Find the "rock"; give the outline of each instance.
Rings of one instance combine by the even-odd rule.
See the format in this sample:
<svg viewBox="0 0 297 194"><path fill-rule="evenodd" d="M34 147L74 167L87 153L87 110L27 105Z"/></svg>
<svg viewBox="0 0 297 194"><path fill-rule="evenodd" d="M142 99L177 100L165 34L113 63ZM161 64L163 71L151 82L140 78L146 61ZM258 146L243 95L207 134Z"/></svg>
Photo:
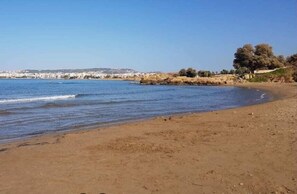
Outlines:
<svg viewBox="0 0 297 194"><path fill-rule="evenodd" d="M238 184L241 186L242 186L245 184L243 183Z"/></svg>
<svg viewBox="0 0 297 194"><path fill-rule="evenodd" d="M253 111L252 113L249 113L249 115L254 115Z"/></svg>

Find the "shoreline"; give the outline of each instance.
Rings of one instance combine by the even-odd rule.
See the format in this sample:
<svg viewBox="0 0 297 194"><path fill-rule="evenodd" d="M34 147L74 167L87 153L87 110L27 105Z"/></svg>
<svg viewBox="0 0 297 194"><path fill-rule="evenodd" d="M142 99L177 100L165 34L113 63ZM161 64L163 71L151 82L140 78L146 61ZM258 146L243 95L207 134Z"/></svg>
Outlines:
<svg viewBox="0 0 297 194"><path fill-rule="evenodd" d="M259 104L201 113L188 113L169 116L157 117L94 129L64 132L60 134L47 134L25 140L0 145L0 192L15 193L39 192L46 193L56 192L69 193L117 193L121 192L134 193L179 193L220 192L234 193L257 192L297 192L296 180L297 166L297 157L293 154L296 149L296 129L292 127L296 125L296 84L241 84L232 86L255 88L270 91L274 96L274 100Z"/></svg>
<svg viewBox="0 0 297 194"><path fill-rule="evenodd" d="M257 84L249 84L243 83L245 84L236 83L238 84L212 85L207 86L210 87L235 87L253 89L255 90L260 89L264 92L269 94L269 99L267 99L263 102L250 104L246 105L243 105L236 107L221 109L216 110L198 111L174 113L143 118L126 120L101 124L97 124L80 127L75 127L75 129L71 128L71 129L53 131L21 137L0 140L0 151L1 149L1 145L13 144L18 143L29 141L33 139L38 138L45 136L49 136L64 135L70 133L76 133L82 131L98 130L102 129L103 130L110 127L114 126L123 125L127 124L132 123L140 122L148 120L152 120L165 117L180 116L185 116L193 114L206 113L210 112L227 110L256 105L270 102L281 98L283 94L274 94L269 90L266 88L268 84L267 83L261 84L263 83ZM193 85L190 87L198 87L203 85ZM123 80L117 80L120 81L125 81ZM189 85L183 85L186 86L191 86ZM116 81L111 79L110 79L112 81ZM183 87L182 84L181 87ZM167 85L170 86L172 85Z"/></svg>

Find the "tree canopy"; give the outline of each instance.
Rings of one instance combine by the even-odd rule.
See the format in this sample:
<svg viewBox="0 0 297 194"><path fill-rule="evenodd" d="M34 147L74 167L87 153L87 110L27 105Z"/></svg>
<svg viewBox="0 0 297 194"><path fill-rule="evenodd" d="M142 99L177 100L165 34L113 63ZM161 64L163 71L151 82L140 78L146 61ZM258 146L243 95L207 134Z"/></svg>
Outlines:
<svg viewBox="0 0 297 194"><path fill-rule="evenodd" d="M197 75L197 74L196 70L192 68L188 68L186 71L186 76L189 77L196 77Z"/></svg>
<svg viewBox="0 0 297 194"><path fill-rule="evenodd" d="M287 58L286 62L288 66L293 66L291 67L297 68L297 53L288 57Z"/></svg>
<svg viewBox="0 0 297 194"><path fill-rule="evenodd" d="M246 71L247 69L252 72L255 70L260 69L272 69L280 67L283 67L285 63L285 60L283 56L276 56L274 55L273 50L271 46L267 44L259 44L254 47L250 44L245 44L242 48L238 48L235 54L234 53L235 58L233 62L233 65L236 70L243 69Z"/></svg>
<svg viewBox="0 0 297 194"><path fill-rule="evenodd" d="M297 53L292 55L288 57L287 57L286 61L286 65L289 66L293 67L293 75L292 73L293 80L297 82Z"/></svg>
<svg viewBox="0 0 297 194"><path fill-rule="evenodd" d="M200 70L197 72L198 76L203 77L211 77L212 73L210 71L206 71Z"/></svg>
<svg viewBox="0 0 297 194"><path fill-rule="evenodd" d="M187 74L186 75L186 70L185 69L181 69L179 72L179 76L186 76Z"/></svg>
<svg viewBox="0 0 297 194"><path fill-rule="evenodd" d="M229 71L225 69L224 69L219 73L222 74L229 74Z"/></svg>
<svg viewBox="0 0 297 194"><path fill-rule="evenodd" d="M178 74L179 74L179 76L194 77L198 76L197 75L197 74L196 70L192 68L187 68L189 69L181 69Z"/></svg>

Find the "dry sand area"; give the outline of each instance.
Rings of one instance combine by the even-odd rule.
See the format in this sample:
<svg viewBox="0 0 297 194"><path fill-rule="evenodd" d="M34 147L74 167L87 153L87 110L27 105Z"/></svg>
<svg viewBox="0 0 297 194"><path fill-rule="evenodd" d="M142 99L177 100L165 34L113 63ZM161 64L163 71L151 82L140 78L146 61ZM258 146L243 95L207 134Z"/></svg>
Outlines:
<svg viewBox="0 0 297 194"><path fill-rule="evenodd" d="M157 193L257 193L297 193L297 87L293 84L252 84L247 86L266 89L278 96L274 101L258 105L219 111L162 117L86 131L79 131L62 134L45 135L25 140L0 145L0 193L71 193L84 194Z"/></svg>

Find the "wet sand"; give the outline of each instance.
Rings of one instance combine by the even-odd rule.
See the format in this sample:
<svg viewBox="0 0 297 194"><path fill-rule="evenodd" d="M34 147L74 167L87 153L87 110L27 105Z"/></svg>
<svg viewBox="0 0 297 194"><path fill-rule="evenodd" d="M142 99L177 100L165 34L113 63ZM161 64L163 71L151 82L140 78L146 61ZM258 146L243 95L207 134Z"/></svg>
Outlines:
<svg viewBox="0 0 297 194"><path fill-rule="evenodd" d="M243 86L265 89L273 93L277 97L274 101L262 104L220 111L161 117L142 121L85 131L79 131L62 134L45 135L25 140L0 145L0 193L104 193L108 194L115 193L297 193L297 88L296 84L248 84Z"/></svg>

